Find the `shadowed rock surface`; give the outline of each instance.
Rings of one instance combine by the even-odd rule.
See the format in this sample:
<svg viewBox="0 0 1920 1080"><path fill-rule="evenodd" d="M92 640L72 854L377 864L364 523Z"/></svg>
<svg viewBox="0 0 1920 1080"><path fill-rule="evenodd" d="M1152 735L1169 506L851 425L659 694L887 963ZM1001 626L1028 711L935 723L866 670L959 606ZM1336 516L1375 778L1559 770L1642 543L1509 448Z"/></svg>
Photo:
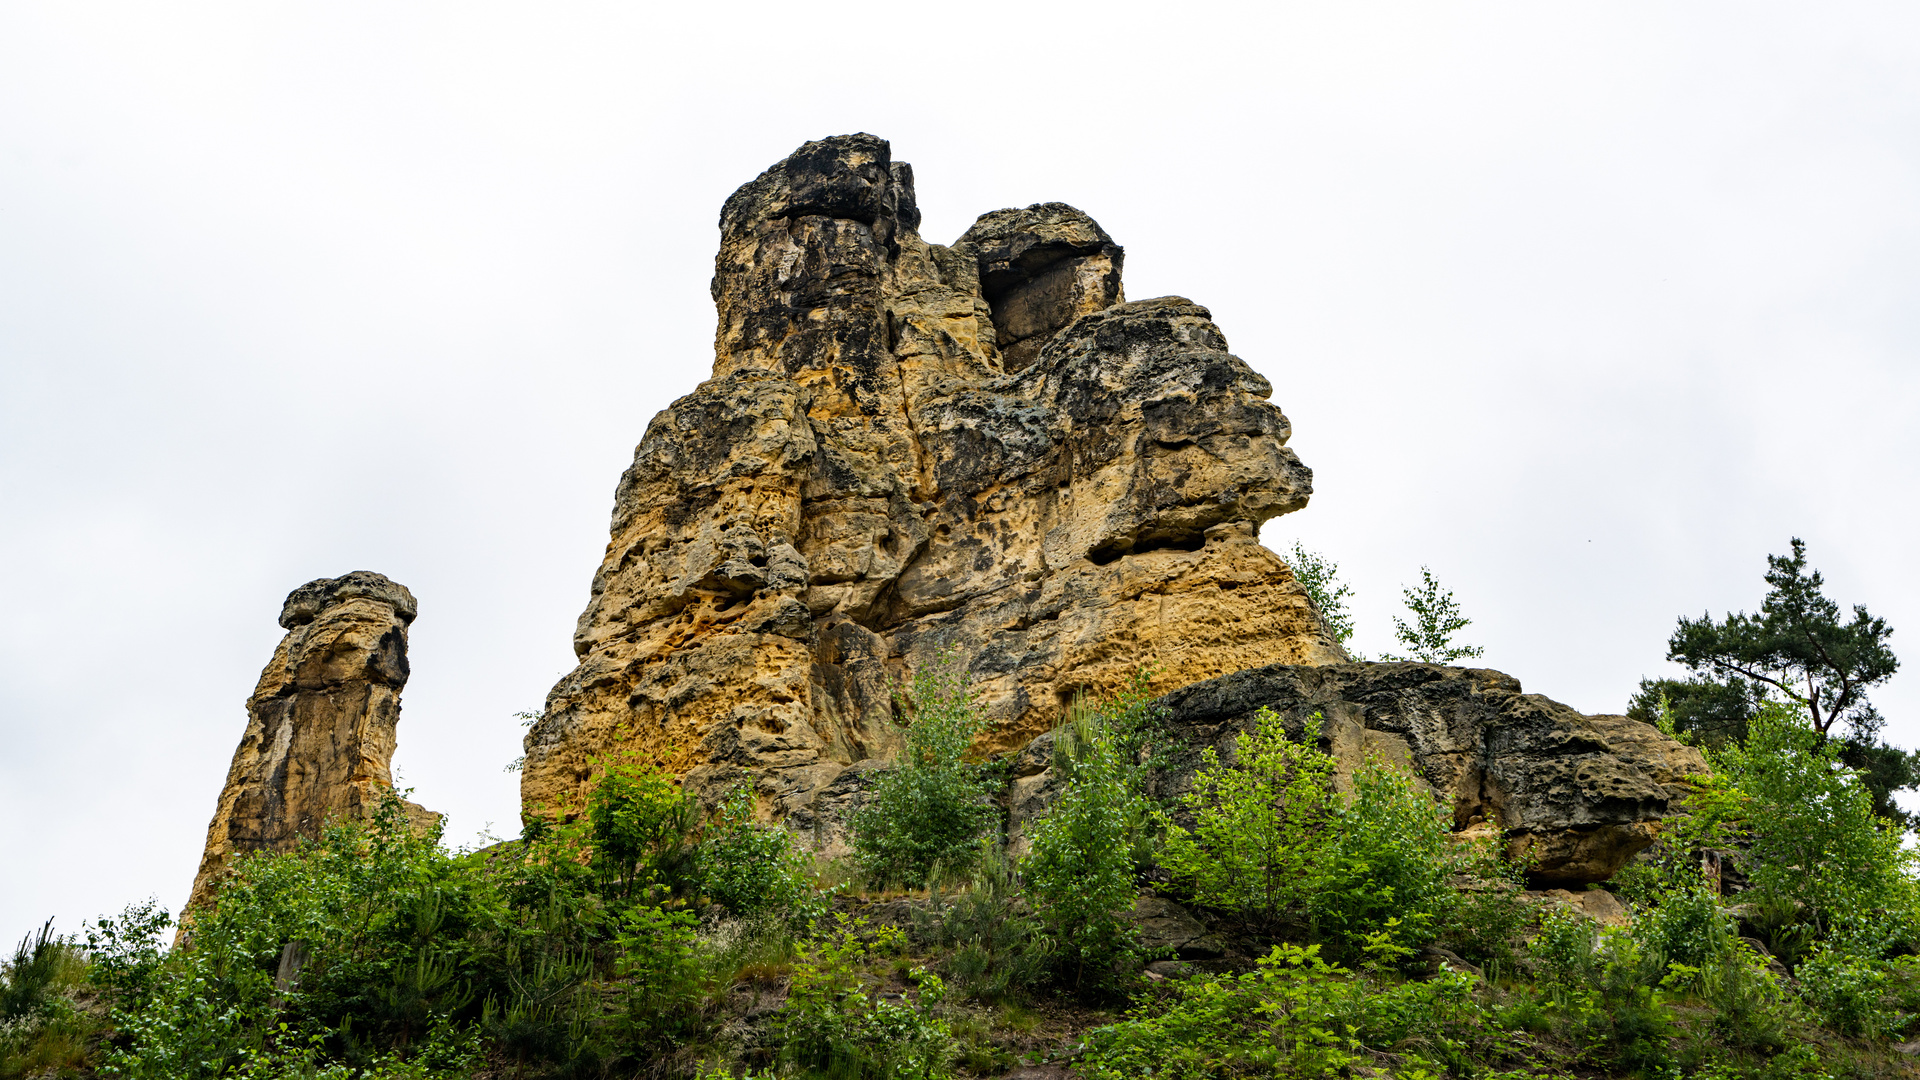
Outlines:
<svg viewBox="0 0 1920 1080"><path fill-rule="evenodd" d="M1259 523L1307 504L1312 475L1285 445L1291 432L1266 380L1233 355L1205 308L1177 296L1127 303L1120 280L1124 252L1090 217L1059 202L987 213L951 247L922 240L911 167L892 160L885 140L856 134L806 144L726 200L711 292L719 315L711 377L652 421L616 491L609 544L574 636L579 665L555 687L527 739L521 794L529 810L566 813L594 780L598 755L630 749L670 767L703 794L750 773L768 813L799 815L853 763L890 756L898 744L889 680L949 645L967 655L995 721L978 748L1004 753L1046 729L1075 690L1111 691L1149 662L1162 690L1269 663L1312 664L1345 660L1283 562L1255 539Z"/></svg>
<svg viewBox="0 0 1920 1080"><path fill-rule="evenodd" d="M208 832L206 847L187 907L196 909L210 899L217 875L234 852L291 850L304 838L316 838L328 817L370 818L392 783L389 767L395 747L401 690L408 679L407 629L417 612L416 600L406 588L375 572L355 571L339 578L315 580L294 590L286 599L278 623L287 630L247 704L248 726L235 753ZM417 829L430 825L437 816L410 802L403 804Z"/></svg>

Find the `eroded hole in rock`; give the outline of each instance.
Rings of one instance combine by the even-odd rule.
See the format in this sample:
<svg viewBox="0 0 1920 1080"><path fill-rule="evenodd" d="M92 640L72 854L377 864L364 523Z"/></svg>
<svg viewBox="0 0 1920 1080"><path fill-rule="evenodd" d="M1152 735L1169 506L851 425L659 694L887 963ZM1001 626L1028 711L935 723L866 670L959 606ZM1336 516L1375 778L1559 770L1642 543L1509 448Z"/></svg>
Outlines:
<svg viewBox="0 0 1920 1080"><path fill-rule="evenodd" d="M1206 540L1204 534L1195 533L1190 535L1153 538L1137 543L1131 553L1135 555L1157 550L1177 550L1189 552L1198 551L1205 547Z"/></svg>
<svg viewBox="0 0 1920 1080"><path fill-rule="evenodd" d="M1018 210L1005 210L983 215L962 239L979 253L982 297L987 301L1003 366L1011 372L1030 365L1055 334L1081 316L1122 303L1121 273L1124 251L1087 215L1063 203L1045 203Z"/></svg>

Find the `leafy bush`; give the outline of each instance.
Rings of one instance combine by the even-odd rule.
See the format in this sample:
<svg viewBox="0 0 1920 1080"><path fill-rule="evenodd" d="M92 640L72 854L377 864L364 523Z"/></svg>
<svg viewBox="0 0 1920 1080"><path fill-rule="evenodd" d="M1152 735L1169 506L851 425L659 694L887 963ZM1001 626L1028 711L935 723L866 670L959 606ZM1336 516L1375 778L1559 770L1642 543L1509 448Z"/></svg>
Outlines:
<svg viewBox="0 0 1920 1080"><path fill-rule="evenodd" d="M1802 709L1769 700L1752 716L1748 740L1713 754L1714 772L1686 802L1687 815L1676 822L1676 849L1712 848L1733 851L1750 884L1741 901L1780 912L1797 912L1817 939L1839 926L1859 926L1890 919L1914 923L1916 909L1915 852L1902 844L1901 830L1874 813L1873 793L1838 759L1839 745L1815 732Z"/></svg>
<svg viewBox="0 0 1920 1080"><path fill-rule="evenodd" d="M505 1056L523 1076L597 1075L633 1062L677 1060L708 1036L714 959L694 936L694 917L667 897L690 879L695 847L684 830L689 804L657 771L623 762L612 766L575 823L531 820L522 841L474 854L448 854L433 836L412 833L397 796L388 797L371 823L330 823L319 840L287 853L240 856L209 907L193 914L182 948L163 953L158 940L167 918L148 906L93 928L89 935L99 983L113 994L118 1037L104 1064L117 1076L177 1080L229 1075L465 1074L488 1052Z"/></svg>
<svg viewBox="0 0 1920 1080"><path fill-rule="evenodd" d="M50 919L38 932L22 939L9 962L0 963L0 1080L32 1076L66 1075L86 1062L102 1027L98 1018L78 1005L74 999L86 987L89 975L87 957L74 941L54 935Z"/></svg>
<svg viewBox="0 0 1920 1080"><path fill-rule="evenodd" d="M900 695L900 704L909 716L902 751L894 767L880 774L871 797L852 818L854 849L861 866L874 880L924 884L936 865L953 874L967 871L977 850L977 841L998 813L988 800L989 787L979 770L964 763L964 755L974 736L986 727L987 717L956 652L947 651L915 672L909 689Z"/></svg>
<svg viewBox="0 0 1920 1080"><path fill-rule="evenodd" d="M1322 959L1317 946L1280 945L1258 960L1256 970L1243 975L1198 979L1172 986L1167 997L1135 1005L1124 1021L1091 1031L1079 1069L1085 1080L1115 1080L1145 1076L1177 1080L1211 1080L1222 1077L1316 1077L1346 1075L1353 1067L1376 1064L1380 1051L1393 1047L1407 1076L1430 1076L1453 1061L1465 1061L1465 1047L1493 1035L1483 1010L1472 1000L1473 978L1448 972L1422 983L1376 983Z"/></svg>
<svg viewBox="0 0 1920 1080"><path fill-rule="evenodd" d="M1333 791L1334 758L1317 748L1319 714L1306 721L1298 741L1289 737L1281 716L1263 708L1237 740L1233 763L1223 765L1210 747L1203 751L1192 789L1180 802L1193 819L1193 828L1170 825L1161 861L1176 881L1188 886L1198 902L1236 912L1271 929L1288 920L1304 920L1311 937L1327 942L1341 958L1358 957L1381 933L1392 947L1406 949L1430 942L1461 904L1452 878L1490 859L1453 841L1445 810L1399 771L1374 761L1355 769L1352 800L1344 801Z"/></svg>
<svg viewBox="0 0 1920 1080"><path fill-rule="evenodd" d="M657 886L677 892L687 885L695 855L691 840L697 820L697 806L692 797L680 789L678 780L634 754L622 754L601 759L595 763L602 771L601 779L588 798L586 817L594 871L601 894L622 899L634 898Z"/></svg>
<svg viewBox="0 0 1920 1080"><path fill-rule="evenodd" d="M1139 961L1138 932L1128 916L1136 894L1134 855L1140 824L1151 808L1132 781L1114 729L1096 715L1079 717L1074 723L1078 755L1073 761L1069 783L1047 816L1036 822L1030 854L1021 867L1028 891L1053 941L1062 983L1075 993L1100 995L1112 992Z"/></svg>
<svg viewBox="0 0 1920 1080"><path fill-rule="evenodd" d="M1829 945L1819 948L1794 971L1802 999L1825 1026L1841 1034L1880 1039L1900 1039L1906 1037L1916 1025L1916 1007L1920 1005L1920 957L1908 955L1888 960Z"/></svg>
<svg viewBox="0 0 1920 1080"><path fill-rule="evenodd" d="M1438 939L1467 961L1511 973L1517 966L1516 947L1537 918L1537 905L1525 895L1523 874L1490 843L1467 848L1465 855L1466 871L1456 882L1459 888L1448 919L1440 927Z"/></svg>
<svg viewBox="0 0 1920 1080"><path fill-rule="evenodd" d="M1708 967L1733 951L1737 944L1734 921L1717 896L1698 881L1663 893L1655 903L1643 907L1636 914L1631 931L1653 969L1663 973L1676 965L1696 970Z"/></svg>
<svg viewBox="0 0 1920 1080"><path fill-rule="evenodd" d="M1305 905L1314 935L1330 941L1342 957L1357 957L1382 931L1393 945L1408 948L1430 943L1460 904L1460 895L1450 879L1467 869L1471 853L1452 840L1449 816L1429 794L1415 788L1403 773L1374 761L1355 769L1351 802L1335 806L1308 876L1311 890Z"/></svg>
<svg viewBox="0 0 1920 1080"><path fill-rule="evenodd" d="M1271 925L1302 907L1311 896L1311 883L1319 858L1315 843L1333 815L1331 779L1335 769L1334 759L1317 748L1319 715L1308 721L1299 741L1289 738L1280 715L1263 706L1253 719L1252 729L1236 736L1234 762L1224 765L1212 747L1205 748L1191 789L1179 802L1194 820L1191 830L1176 823L1169 827L1160 861L1175 880L1188 886L1197 902L1233 911Z"/></svg>
<svg viewBox="0 0 1920 1080"><path fill-rule="evenodd" d="M1436 664L1451 664L1457 660L1477 658L1485 652L1480 646L1453 645L1453 636L1471 624L1471 620L1464 616L1451 591L1440 586L1428 567L1421 566L1422 584L1418 590L1403 587L1403 599L1414 620L1411 624L1395 615L1394 620L1396 641L1406 650L1404 654L1383 654L1383 659Z"/></svg>
<svg viewBox="0 0 1920 1080"><path fill-rule="evenodd" d="M620 978L625 1011L620 1019L624 1044L631 1049L656 1049L691 1043L708 1032L703 1008L714 972L697 945L697 918L689 911L639 906L623 915L617 942L619 953L616 970Z"/></svg>
<svg viewBox="0 0 1920 1080"><path fill-rule="evenodd" d="M933 911L918 917L917 934L938 949L952 951L945 968L958 991L981 1002L1000 1002L1042 982L1053 967L1052 940L1023 897L1019 879L998 845L986 844L969 883L948 902L935 893Z"/></svg>
<svg viewBox="0 0 1920 1080"><path fill-rule="evenodd" d="M697 857L700 892L735 915L754 916L775 913L792 926L802 928L825 914L828 898L815 888L811 857L786 828L755 822L752 789L742 784L731 791L701 839Z"/></svg>
<svg viewBox="0 0 1920 1080"><path fill-rule="evenodd" d="M1296 539L1290 551L1281 555L1296 579L1307 593L1327 630L1341 646L1346 647L1354 633L1353 618L1346 601L1353 595L1351 587L1338 579L1338 564L1320 554L1308 551Z"/></svg>
<svg viewBox="0 0 1920 1080"><path fill-rule="evenodd" d="M908 975L917 988L909 994L881 994L859 965L873 953L893 951L901 945L901 932L888 926L866 935L863 921L842 921L804 952L795 965L787 999L777 1023L785 1042L783 1054L788 1064L843 1080L922 1080L947 1076L957 1048L946 1022L933 1011L945 994L942 980L923 967L914 967Z"/></svg>

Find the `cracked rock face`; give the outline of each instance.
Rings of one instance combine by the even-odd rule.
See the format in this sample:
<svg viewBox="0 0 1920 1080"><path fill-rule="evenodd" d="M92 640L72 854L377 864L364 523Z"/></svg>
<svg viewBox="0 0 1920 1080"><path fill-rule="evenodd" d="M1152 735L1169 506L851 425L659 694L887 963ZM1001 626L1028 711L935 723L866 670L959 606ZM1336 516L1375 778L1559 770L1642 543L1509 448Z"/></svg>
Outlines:
<svg viewBox="0 0 1920 1080"><path fill-rule="evenodd" d="M598 777L597 757L634 750L672 768L703 794L751 774L769 813L801 813L853 763L888 757L898 745L890 680L949 645L967 656L994 720L978 749L1013 750L1047 728L1076 690L1113 691L1137 665L1154 664L1162 690L1269 663L1316 664L1345 659L1283 563L1255 539L1259 523L1307 504L1312 474L1285 445L1291 431L1265 380L1233 354L1205 308L1176 296L1127 303L1121 286L1122 250L1089 216L1058 202L988 213L950 247L922 240L911 172L879 138L857 134L807 144L732 195L723 206L712 294L719 314L712 376L653 420L617 488L608 547L574 637L579 666L555 687L527 739L521 794L529 811L564 812Z"/></svg>
<svg viewBox="0 0 1920 1080"><path fill-rule="evenodd" d="M1322 715L1322 742L1347 772L1372 757L1412 772L1452 811L1456 830L1493 828L1504 838L1509 854L1531 863L1529 877L1542 884L1574 885L1605 880L1656 838L1660 819L1692 789L1688 777L1709 772L1701 753L1627 716L1583 714L1543 696L1522 693L1518 680L1497 671L1405 663L1355 663L1313 667L1274 665L1184 687L1159 700L1181 745L1176 767L1158 781L1157 794L1171 798L1188 789L1203 746L1215 746L1223 760L1231 760L1234 740L1263 705L1284 716L1294 731L1315 713Z"/></svg>
<svg viewBox="0 0 1920 1080"><path fill-rule="evenodd" d="M370 818L393 783L388 769L395 749L400 693L408 678L407 629L418 611L415 599L406 588L375 572L355 571L339 578L315 580L291 592L278 620L286 632L247 703L248 725L235 754L213 818L188 907L197 908L211 898L218 874L232 854L244 851L288 851L304 839L317 838L327 818ZM403 804L416 829L428 826L437 816L410 802Z"/></svg>

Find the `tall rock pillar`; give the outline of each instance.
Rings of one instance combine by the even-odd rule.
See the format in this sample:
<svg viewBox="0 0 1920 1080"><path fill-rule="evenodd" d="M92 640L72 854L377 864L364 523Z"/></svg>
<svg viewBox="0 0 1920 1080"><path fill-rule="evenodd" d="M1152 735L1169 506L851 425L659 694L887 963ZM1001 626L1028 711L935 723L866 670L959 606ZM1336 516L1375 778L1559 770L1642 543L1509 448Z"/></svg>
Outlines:
<svg viewBox="0 0 1920 1080"><path fill-rule="evenodd" d="M196 909L211 898L216 879L231 854L244 851L286 851L317 835L329 818L370 818L391 786L390 761L395 748L401 691L408 679L407 630L418 610L415 598L405 587L377 573L356 571L338 578L315 580L297 588L286 599L278 623L287 630L247 704L248 726L237 748L209 829L205 850L187 907ZM406 809L416 828L428 827L437 816L409 801Z"/></svg>

